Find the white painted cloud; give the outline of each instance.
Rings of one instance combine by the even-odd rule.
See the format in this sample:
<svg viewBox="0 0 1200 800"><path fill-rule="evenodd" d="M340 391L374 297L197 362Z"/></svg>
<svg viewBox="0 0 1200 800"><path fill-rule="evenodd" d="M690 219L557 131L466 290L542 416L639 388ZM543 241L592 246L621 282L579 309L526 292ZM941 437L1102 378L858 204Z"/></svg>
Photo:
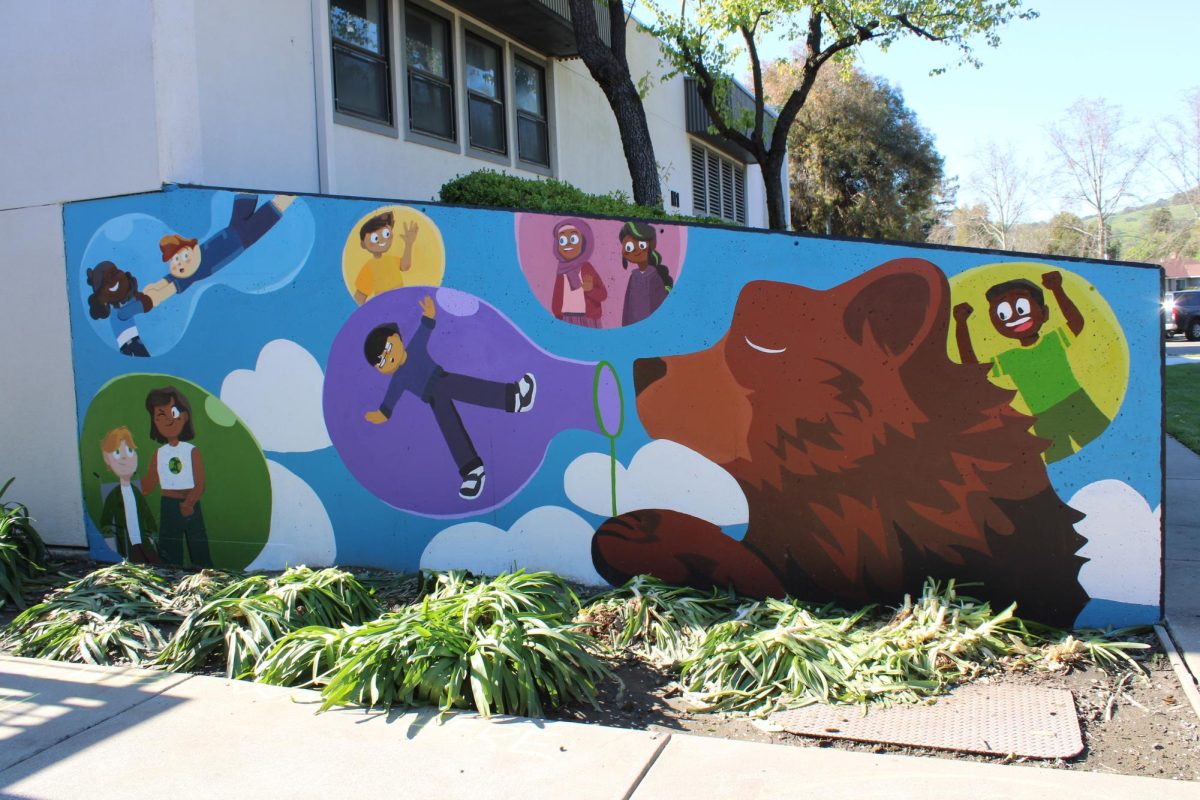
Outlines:
<svg viewBox="0 0 1200 800"><path fill-rule="evenodd" d="M305 452L323 449L331 445L324 419L322 405L323 373L316 359L305 349L293 341L278 339L267 343L261 350L254 370L236 370L227 375L222 384L220 397L248 426L264 450L276 452Z"/></svg>
<svg viewBox="0 0 1200 800"><path fill-rule="evenodd" d="M246 569L283 569L290 566L304 565L316 568L333 565L336 555L336 545L332 523L320 498L304 480L281 465L268 459L267 464L272 490L272 507L269 538L263 550Z"/></svg>
<svg viewBox="0 0 1200 800"><path fill-rule="evenodd" d="M606 583L594 568L591 558L592 526L573 511L561 507L545 506L531 510L520 518L506 531L487 523L471 522L457 524L440 531L425 548L420 559L420 568L438 570L465 569L477 574L494 575L522 568L531 571L550 571L570 580L589 585L602 585Z"/></svg>
<svg viewBox="0 0 1200 800"><path fill-rule="evenodd" d="M1091 598L1157 606L1159 599L1161 558L1161 506L1152 510L1142 495L1122 481L1107 478L1085 486L1072 497L1068 504L1088 516L1074 527L1089 540L1078 554L1090 560L1080 569L1080 582Z"/></svg>
<svg viewBox="0 0 1200 800"><path fill-rule="evenodd" d="M627 468L619 462L616 466L617 513L649 508L679 511L721 526L748 523L748 504L744 494L734 478L720 466L687 447L668 440L654 440L638 450ZM575 459L568 467L564 476L564 487L569 499L581 508L606 517L612 514L610 456L600 453L587 453Z"/></svg>

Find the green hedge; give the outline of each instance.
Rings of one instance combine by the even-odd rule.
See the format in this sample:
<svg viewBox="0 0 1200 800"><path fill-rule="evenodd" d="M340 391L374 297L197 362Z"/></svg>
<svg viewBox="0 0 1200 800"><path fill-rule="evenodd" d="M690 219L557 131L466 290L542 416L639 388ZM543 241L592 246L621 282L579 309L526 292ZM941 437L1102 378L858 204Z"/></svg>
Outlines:
<svg viewBox="0 0 1200 800"><path fill-rule="evenodd" d="M710 217L705 218L670 214L661 209L633 204L623 192L613 192L603 195L590 194L568 183L554 179L526 179L486 169L458 176L443 184L440 190L440 197L443 202L454 204L558 213L610 216L623 218L712 223L729 225L728 221Z"/></svg>

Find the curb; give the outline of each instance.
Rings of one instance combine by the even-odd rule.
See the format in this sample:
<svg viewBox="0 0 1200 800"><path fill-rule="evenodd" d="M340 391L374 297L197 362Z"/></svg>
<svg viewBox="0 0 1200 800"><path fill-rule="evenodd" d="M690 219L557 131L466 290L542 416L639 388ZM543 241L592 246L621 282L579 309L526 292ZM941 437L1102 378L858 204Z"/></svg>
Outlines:
<svg viewBox="0 0 1200 800"><path fill-rule="evenodd" d="M1190 673L1167 630L1161 625L1155 624L1154 629L1167 654L1173 669L1194 712L1200 718L1200 691L1197 687L1196 679ZM1165 624L1169 625L1169 621L1164 620Z"/></svg>

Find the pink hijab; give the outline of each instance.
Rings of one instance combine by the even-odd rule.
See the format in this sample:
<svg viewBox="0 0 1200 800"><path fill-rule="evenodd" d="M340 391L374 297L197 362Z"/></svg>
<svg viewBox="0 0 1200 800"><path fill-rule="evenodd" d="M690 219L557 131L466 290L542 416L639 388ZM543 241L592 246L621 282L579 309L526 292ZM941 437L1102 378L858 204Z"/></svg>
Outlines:
<svg viewBox="0 0 1200 800"><path fill-rule="evenodd" d="M558 263L557 274L566 277L573 291L578 290L581 284L580 269L588 260L594 249L594 238L592 230L586 221L576 218L568 218L559 221L553 228L553 254ZM558 251L557 246L557 240L562 229L569 226L578 230L582 239L582 248L579 255L571 259L564 259Z"/></svg>

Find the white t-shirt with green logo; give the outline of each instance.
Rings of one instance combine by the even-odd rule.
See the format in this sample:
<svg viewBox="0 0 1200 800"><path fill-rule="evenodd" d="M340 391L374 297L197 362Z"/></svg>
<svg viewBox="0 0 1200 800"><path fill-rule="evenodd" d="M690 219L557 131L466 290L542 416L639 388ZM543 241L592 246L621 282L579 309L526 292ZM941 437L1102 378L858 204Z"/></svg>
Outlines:
<svg viewBox="0 0 1200 800"><path fill-rule="evenodd" d="M195 448L191 443L182 441L175 445L163 445L157 452L156 463L159 480L162 489L169 490L190 490L194 488L195 484L192 465L192 452Z"/></svg>

